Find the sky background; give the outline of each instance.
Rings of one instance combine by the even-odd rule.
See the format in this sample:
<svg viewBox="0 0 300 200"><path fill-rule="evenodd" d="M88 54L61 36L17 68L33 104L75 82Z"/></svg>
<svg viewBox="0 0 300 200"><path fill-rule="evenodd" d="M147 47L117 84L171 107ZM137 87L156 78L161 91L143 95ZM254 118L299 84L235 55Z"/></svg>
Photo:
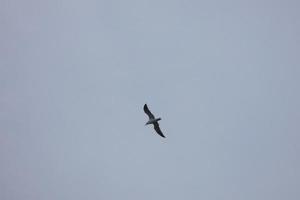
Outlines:
<svg viewBox="0 0 300 200"><path fill-rule="evenodd" d="M155 0L113 0L109 1L95 0L25 0L0 0L0 200L80 200L84 199L123 200L171 200L194 199L217 200L300 200L300 122L300 56L300 1L258 0L201 1ZM155 115L162 118L161 127L166 139L157 136L152 127L144 125L148 119L142 110L145 102Z"/></svg>

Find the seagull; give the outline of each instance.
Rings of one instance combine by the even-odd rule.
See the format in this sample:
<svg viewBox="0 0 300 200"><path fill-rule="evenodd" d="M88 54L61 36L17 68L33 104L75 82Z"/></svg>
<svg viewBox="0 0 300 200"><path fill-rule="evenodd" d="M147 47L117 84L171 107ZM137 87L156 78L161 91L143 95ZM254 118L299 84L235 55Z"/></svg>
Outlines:
<svg viewBox="0 0 300 200"><path fill-rule="evenodd" d="M148 108L147 104L145 104L144 107L144 112L148 115L149 119L147 123L145 125L153 124L154 126L155 131L162 137L165 138L165 137L160 129L158 122L158 121L162 119L160 118L155 118L155 117L150 111Z"/></svg>

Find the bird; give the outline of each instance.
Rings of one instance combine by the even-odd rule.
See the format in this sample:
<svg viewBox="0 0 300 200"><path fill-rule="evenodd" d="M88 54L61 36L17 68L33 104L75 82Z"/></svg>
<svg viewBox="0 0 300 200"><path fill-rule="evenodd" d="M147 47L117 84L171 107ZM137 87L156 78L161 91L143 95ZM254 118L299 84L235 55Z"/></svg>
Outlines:
<svg viewBox="0 0 300 200"><path fill-rule="evenodd" d="M148 115L149 119L147 123L146 122L145 126L151 124L155 125L154 126L154 128L158 135L159 135L164 138L165 138L165 137L160 129L158 121L162 120L160 119L162 118L155 118L155 117L151 112L148 107L146 103L143 108L145 113Z"/></svg>

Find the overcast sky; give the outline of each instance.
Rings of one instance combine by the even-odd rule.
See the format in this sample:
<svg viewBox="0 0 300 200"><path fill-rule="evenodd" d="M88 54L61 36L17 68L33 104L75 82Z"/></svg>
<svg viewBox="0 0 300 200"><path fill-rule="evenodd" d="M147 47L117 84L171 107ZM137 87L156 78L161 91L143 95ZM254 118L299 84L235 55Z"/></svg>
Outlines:
<svg viewBox="0 0 300 200"><path fill-rule="evenodd" d="M162 0L43 0L1 0L0 9L0 200L7 200L100 200L173 200L192 199L215 200L300 200L300 122L300 56L300 1L258 0L239 1L235 0L194 1ZM145 102L155 115L162 118L160 125L166 138L162 138L156 134L151 126L143 126L148 119L142 110Z"/></svg>

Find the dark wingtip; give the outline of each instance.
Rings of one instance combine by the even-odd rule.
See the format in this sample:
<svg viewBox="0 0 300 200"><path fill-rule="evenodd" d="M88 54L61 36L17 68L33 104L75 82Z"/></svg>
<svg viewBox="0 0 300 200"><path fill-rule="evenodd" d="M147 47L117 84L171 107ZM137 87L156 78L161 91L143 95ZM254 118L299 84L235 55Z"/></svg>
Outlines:
<svg viewBox="0 0 300 200"><path fill-rule="evenodd" d="M145 103L143 107L144 110L147 110L148 108L147 104Z"/></svg>

